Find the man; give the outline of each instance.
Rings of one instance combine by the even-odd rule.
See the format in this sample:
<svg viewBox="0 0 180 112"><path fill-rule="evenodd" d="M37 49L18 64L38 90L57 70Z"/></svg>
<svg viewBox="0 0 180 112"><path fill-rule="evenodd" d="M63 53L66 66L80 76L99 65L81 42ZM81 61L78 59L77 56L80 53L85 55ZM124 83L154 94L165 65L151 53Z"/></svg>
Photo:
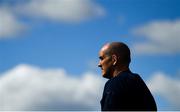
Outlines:
<svg viewBox="0 0 180 112"><path fill-rule="evenodd" d="M106 83L105 85L103 94L101 102L101 110L104 111L157 111L157 109L155 101L152 95L144 82L138 74L135 74L130 71L129 66L131 59L130 54L130 50L127 45L121 42L111 42L113 43L108 43L103 46L99 53L99 56L100 60L98 65L102 70L102 76L109 79Z"/></svg>

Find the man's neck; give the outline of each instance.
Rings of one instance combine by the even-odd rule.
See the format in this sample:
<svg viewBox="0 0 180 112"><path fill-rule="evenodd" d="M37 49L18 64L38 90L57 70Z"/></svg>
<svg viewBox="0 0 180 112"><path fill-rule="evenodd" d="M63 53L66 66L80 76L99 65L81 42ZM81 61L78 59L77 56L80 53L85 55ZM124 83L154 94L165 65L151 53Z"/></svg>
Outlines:
<svg viewBox="0 0 180 112"><path fill-rule="evenodd" d="M129 67L123 66L124 67L120 67L120 68L115 70L113 74L113 77L115 77L121 73L121 72L129 70Z"/></svg>

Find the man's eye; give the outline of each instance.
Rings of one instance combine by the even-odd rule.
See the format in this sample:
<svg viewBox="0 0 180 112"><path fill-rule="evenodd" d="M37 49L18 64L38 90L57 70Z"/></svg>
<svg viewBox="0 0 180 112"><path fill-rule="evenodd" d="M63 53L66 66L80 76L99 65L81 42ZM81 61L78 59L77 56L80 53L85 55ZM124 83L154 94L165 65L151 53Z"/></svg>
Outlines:
<svg viewBox="0 0 180 112"><path fill-rule="evenodd" d="M101 60L103 60L103 58L101 57L98 58Z"/></svg>

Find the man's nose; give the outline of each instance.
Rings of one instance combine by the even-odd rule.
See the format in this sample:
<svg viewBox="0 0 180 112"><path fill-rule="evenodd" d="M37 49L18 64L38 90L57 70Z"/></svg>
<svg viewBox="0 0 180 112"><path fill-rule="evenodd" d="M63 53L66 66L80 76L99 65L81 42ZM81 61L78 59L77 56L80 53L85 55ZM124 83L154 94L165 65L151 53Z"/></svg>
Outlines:
<svg viewBox="0 0 180 112"><path fill-rule="evenodd" d="M102 66L99 61L98 67L102 67Z"/></svg>

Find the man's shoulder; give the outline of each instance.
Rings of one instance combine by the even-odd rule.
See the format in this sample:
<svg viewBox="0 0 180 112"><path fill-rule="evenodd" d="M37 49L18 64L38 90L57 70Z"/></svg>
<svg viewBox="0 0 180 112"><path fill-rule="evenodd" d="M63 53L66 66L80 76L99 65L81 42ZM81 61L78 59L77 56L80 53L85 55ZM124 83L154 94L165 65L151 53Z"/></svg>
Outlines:
<svg viewBox="0 0 180 112"><path fill-rule="evenodd" d="M117 77L119 79L125 79L123 80L128 79L141 79L140 75L136 73L134 73L130 71L126 71L119 73Z"/></svg>
<svg viewBox="0 0 180 112"><path fill-rule="evenodd" d="M143 82L142 78L137 73L133 73L130 71L123 71L125 72L121 72L120 74L113 78L108 80L105 85L105 88L109 88L114 89L118 88L121 89L119 88L123 89L135 86L138 84L142 84Z"/></svg>
<svg viewBox="0 0 180 112"><path fill-rule="evenodd" d="M124 71L126 72L122 72L122 73L118 75L117 80L114 82L117 84L123 85L127 87L132 87L140 84L144 84L144 82L142 78L141 78L139 74L135 73L133 73L130 71Z"/></svg>

